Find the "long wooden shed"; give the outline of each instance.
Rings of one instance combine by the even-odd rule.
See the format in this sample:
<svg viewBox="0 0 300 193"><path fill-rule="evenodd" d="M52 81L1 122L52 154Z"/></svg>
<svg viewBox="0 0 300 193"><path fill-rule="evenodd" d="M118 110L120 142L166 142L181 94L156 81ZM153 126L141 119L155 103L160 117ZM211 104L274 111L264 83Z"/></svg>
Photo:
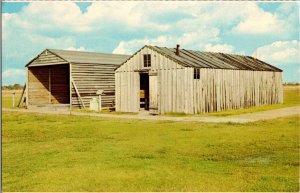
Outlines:
<svg viewBox="0 0 300 193"><path fill-rule="evenodd" d="M96 97L97 90L103 90L102 103L102 107L106 108L114 106L115 94L115 90L114 69L127 59L130 57L126 55L107 54L91 52L73 51L49 49L46 49L33 59L26 65L27 69L26 92L26 103L27 107L44 106L64 106L70 108L88 108L92 97Z"/></svg>
<svg viewBox="0 0 300 193"><path fill-rule="evenodd" d="M179 45L175 48L169 48L153 46L145 46L138 51L118 67L115 72L116 98L116 111L125 112L138 112L141 110L148 110L152 113L157 114L162 114L170 112L176 112L192 114L233 109L245 108L259 105L281 103L283 102L282 80L282 70L279 69L253 57L219 53L193 51L184 49L179 49Z"/></svg>

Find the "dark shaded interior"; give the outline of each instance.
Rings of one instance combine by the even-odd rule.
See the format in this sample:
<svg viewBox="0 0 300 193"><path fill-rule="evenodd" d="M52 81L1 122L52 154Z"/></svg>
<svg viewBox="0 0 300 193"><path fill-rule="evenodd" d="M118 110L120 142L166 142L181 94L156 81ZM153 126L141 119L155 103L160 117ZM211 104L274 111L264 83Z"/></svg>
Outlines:
<svg viewBox="0 0 300 193"><path fill-rule="evenodd" d="M140 73L140 108L142 108L146 110L149 110L149 77L148 73Z"/></svg>
<svg viewBox="0 0 300 193"><path fill-rule="evenodd" d="M28 68L29 72L28 77L28 91L29 105L56 104L70 104L69 86L69 65L63 64L65 65L40 66L38 67L32 67Z"/></svg>

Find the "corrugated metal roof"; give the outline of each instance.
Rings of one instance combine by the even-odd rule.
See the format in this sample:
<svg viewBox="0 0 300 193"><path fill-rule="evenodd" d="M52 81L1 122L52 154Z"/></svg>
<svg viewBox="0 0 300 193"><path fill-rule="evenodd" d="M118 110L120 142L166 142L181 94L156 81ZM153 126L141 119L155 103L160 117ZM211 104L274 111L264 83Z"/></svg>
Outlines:
<svg viewBox="0 0 300 193"><path fill-rule="evenodd" d="M78 51L62 50L50 49L46 49L53 53L57 55L62 58L71 63L90 63L109 64L120 64L122 63L130 57L130 55L111 54L103 53L92 52Z"/></svg>
<svg viewBox="0 0 300 193"><path fill-rule="evenodd" d="M180 53L177 57L175 48L171 48L152 46L147 45L147 47L156 51L177 62L182 65L187 67L202 68L230 69L242 70L265 71L282 71L282 70L271 65L258 59L256 59L250 56L244 56L231 54L217 53L209 52L191 51L193 50L180 49Z"/></svg>

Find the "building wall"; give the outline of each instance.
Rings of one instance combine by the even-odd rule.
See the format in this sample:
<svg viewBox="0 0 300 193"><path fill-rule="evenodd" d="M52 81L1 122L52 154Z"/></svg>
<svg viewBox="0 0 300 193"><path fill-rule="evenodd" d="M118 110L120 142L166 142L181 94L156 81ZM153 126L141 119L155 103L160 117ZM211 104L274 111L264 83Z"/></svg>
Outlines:
<svg viewBox="0 0 300 193"><path fill-rule="evenodd" d="M185 111L189 114L187 106L191 103L188 101L186 102L185 98L189 98L192 99L192 94L193 90L192 88L193 68L186 68L180 65L149 48L145 47L120 67L116 71L115 77L116 93L116 111L127 112L139 112L139 93L140 83L139 76L141 70L149 70L149 73L157 73L156 82L158 109L159 113ZM143 67L143 54L151 54L151 68ZM151 80L152 76L150 76L150 97L151 95ZM186 92L182 92L182 88L186 90ZM171 86L167 85L171 83Z"/></svg>
<svg viewBox="0 0 300 193"><path fill-rule="evenodd" d="M51 66L28 67L28 105L35 105L56 104L69 104L69 69L68 65L54 65Z"/></svg>
<svg viewBox="0 0 300 193"><path fill-rule="evenodd" d="M127 112L139 112L139 71L148 69L150 74L157 74L156 77L150 76L150 101L151 99L151 94L155 93L158 105L158 113L163 114L169 112L179 112L192 114L197 113L217 111L228 109L235 109L266 104L283 103L282 84L282 76L281 72L254 71L236 70L212 69L200 69L200 79L194 79L194 69L189 67L184 67L176 63L164 56L146 47L136 54L119 68L116 71L115 79L116 91L116 111ZM143 54L151 54L151 68L147 68L143 67ZM154 89L151 89L151 81L158 81L153 85Z"/></svg>
<svg viewBox="0 0 300 193"><path fill-rule="evenodd" d="M282 72L257 71L235 70L213 69L200 69L200 80L193 80L193 113L197 113L217 111L229 109L237 109L260 105L282 103L283 101Z"/></svg>
<svg viewBox="0 0 300 193"><path fill-rule="evenodd" d="M104 64L99 64L77 63L71 63L71 76L76 85L77 88L84 103L86 108L89 108L90 104L90 100L94 97L97 97L96 92L100 89L104 90L102 97L102 107L112 107L115 100L115 81L114 70L118 65ZM80 108L81 103L78 96L75 91L74 85L71 82L72 103L72 107Z"/></svg>

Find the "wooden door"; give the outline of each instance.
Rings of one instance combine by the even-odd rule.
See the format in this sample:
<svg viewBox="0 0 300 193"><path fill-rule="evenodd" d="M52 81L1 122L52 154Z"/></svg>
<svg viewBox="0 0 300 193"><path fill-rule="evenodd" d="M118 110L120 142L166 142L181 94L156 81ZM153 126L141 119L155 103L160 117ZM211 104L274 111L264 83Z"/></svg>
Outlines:
<svg viewBox="0 0 300 193"><path fill-rule="evenodd" d="M149 72L149 94L150 92L149 101L149 113L154 114L158 114L158 84L157 73L153 73Z"/></svg>

